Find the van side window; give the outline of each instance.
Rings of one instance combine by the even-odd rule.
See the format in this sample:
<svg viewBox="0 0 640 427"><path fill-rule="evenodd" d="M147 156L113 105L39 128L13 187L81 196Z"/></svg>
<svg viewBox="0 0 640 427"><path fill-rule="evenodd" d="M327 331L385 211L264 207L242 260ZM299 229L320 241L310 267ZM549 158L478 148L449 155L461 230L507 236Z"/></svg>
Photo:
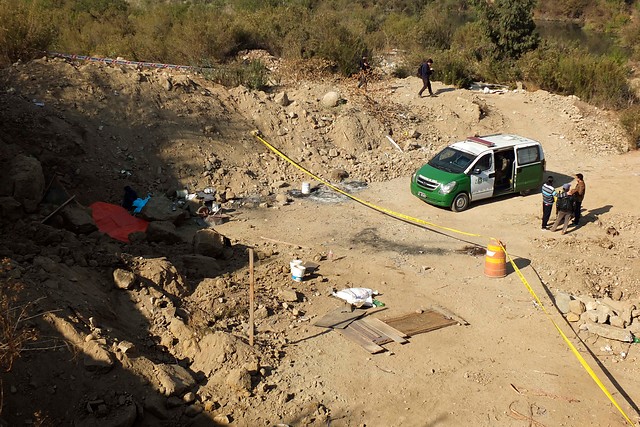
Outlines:
<svg viewBox="0 0 640 427"><path fill-rule="evenodd" d="M475 168L479 169L482 171L490 170L492 165L492 156L490 152L479 159L475 165Z"/></svg>
<svg viewBox="0 0 640 427"><path fill-rule="evenodd" d="M533 163L540 162L540 151L537 146L529 146L531 147L518 148L517 153L518 165L524 165Z"/></svg>

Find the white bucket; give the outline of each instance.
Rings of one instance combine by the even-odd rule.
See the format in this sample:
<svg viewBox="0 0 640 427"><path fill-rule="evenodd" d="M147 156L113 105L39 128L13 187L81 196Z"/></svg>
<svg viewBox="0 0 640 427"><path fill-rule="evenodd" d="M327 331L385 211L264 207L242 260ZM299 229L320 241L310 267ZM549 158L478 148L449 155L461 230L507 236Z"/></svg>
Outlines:
<svg viewBox="0 0 640 427"><path fill-rule="evenodd" d="M295 265L291 264L291 276L293 280L297 282L301 282L305 273L306 269L306 267L302 265L298 264Z"/></svg>
<svg viewBox="0 0 640 427"><path fill-rule="evenodd" d="M302 182L301 192L306 195L310 194L310 183L308 182Z"/></svg>

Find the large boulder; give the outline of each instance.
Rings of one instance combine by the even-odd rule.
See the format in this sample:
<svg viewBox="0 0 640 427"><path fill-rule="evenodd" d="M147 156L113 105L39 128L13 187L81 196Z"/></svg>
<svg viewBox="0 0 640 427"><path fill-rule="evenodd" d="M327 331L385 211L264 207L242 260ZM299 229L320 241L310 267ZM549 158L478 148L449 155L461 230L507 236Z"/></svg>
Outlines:
<svg viewBox="0 0 640 427"><path fill-rule="evenodd" d="M225 376L232 369L239 368L245 366L251 362L257 363L257 359L252 348L247 344L238 338L230 334L221 331L218 331L205 335L199 343L200 351L194 355L191 369L195 372L202 372L205 376L209 376L213 373L220 371L224 368L225 373L219 372Z"/></svg>
<svg viewBox="0 0 640 427"><path fill-rule="evenodd" d="M12 197L0 197L0 217L4 221L14 221L18 219L23 215L23 211L21 203Z"/></svg>
<svg viewBox="0 0 640 427"><path fill-rule="evenodd" d="M181 243L183 240L176 227L173 222L167 221L154 221L149 223L146 232L147 241L152 242L159 242L171 244Z"/></svg>
<svg viewBox="0 0 640 427"><path fill-rule="evenodd" d="M211 229L201 229L196 232L193 239L194 252L197 254L215 258L223 258L225 247L229 246L229 240L219 233Z"/></svg>
<svg viewBox="0 0 640 427"><path fill-rule="evenodd" d="M17 155L11 163L9 174L9 184L10 194L6 194L12 196L16 200L21 203L27 213L31 213L36 212L39 204L43 197L45 188L45 180L41 164L36 158L21 155Z"/></svg>
<svg viewBox="0 0 640 427"><path fill-rule="evenodd" d="M131 272L126 270L120 269L115 269L113 273L113 277L115 286L120 289L131 289L134 285L136 280L136 276Z"/></svg>
<svg viewBox="0 0 640 427"><path fill-rule="evenodd" d="M89 210L81 205L71 203L63 208L60 212L64 220L65 228L77 234L89 234L99 229L98 228L95 223Z"/></svg>
<svg viewBox="0 0 640 427"><path fill-rule="evenodd" d="M196 340L196 335L193 329L183 322L180 318L175 317L170 320L168 328L167 328L173 337L173 343L174 351L176 351L184 357L192 358L201 350Z"/></svg>
<svg viewBox="0 0 640 427"><path fill-rule="evenodd" d="M211 257L196 254L194 255L185 255L181 258L185 268L189 270L196 275L203 277L217 277L221 273L223 269L218 261Z"/></svg>
<svg viewBox="0 0 640 427"><path fill-rule="evenodd" d="M160 258L136 258L132 260L130 268L136 275L140 279L140 283L147 286L156 287L174 296L179 297L185 296L188 290L187 286L183 278L178 272L174 265L164 257Z"/></svg>
<svg viewBox="0 0 640 427"><path fill-rule="evenodd" d="M341 98L339 93L334 91L331 91L326 93L323 97L321 101L321 104L325 107L329 108L336 107L339 103Z"/></svg>
<svg viewBox="0 0 640 427"><path fill-rule="evenodd" d="M581 326L581 328L599 336L606 338L620 341L625 342L633 342L634 337L632 332L623 328L610 325L606 324L602 324L587 322Z"/></svg>
<svg viewBox="0 0 640 427"><path fill-rule="evenodd" d="M173 201L162 195L158 196L154 196L149 199L140 212L139 217L148 221L169 221L176 224L189 218L190 214L186 211L177 207Z"/></svg>
<svg viewBox="0 0 640 427"><path fill-rule="evenodd" d="M96 341L89 341L84 346L84 367L89 371L100 373L105 373L112 369L114 362L113 357L110 352Z"/></svg>
<svg viewBox="0 0 640 427"><path fill-rule="evenodd" d="M284 107L288 106L290 103L290 101L286 92L279 92L274 98L274 102Z"/></svg>
<svg viewBox="0 0 640 427"><path fill-rule="evenodd" d="M179 365L176 364L164 365L156 365L156 375L158 382L160 392L167 396L176 395L180 395L197 385L195 380L188 370Z"/></svg>

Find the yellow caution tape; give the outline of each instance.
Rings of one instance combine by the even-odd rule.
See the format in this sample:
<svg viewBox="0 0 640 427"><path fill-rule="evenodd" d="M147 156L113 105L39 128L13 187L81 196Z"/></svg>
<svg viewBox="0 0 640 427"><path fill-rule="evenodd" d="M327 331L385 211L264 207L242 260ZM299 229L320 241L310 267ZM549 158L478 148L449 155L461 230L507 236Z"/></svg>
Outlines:
<svg viewBox="0 0 640 427"><path fill-rule="evenodd" d="M618 410L630 425L635 426L635 425L619 405L603 383L601 381L582 356L574 345L552 318L550 313L546 309L526 279L520 271L511 257L505 250L505 252L510 262L521 281L527 288L529 292L534 298L538 304L542 309L580 363L594 381Z"/></svg>
<svg viewBox="0 0 640 427"><path fill-rule="evenodd" d="M636 426L619 405L611 394L573 344L556 323L511 257L498 239L479 234L466 232L452 228L446 227L386 209L378 206L356 197L348 193L319 177L298 164L265 140L260 131L253 131L252 134L268 148L284 160L311 177L335 191L357 202L375 210L393 217L413 223L427 226L467 236L480 237L487 237L491 239L495 239L501 246L496 246L490 245L487 249L496 251L502 249L520 280L525 286L529 292L557 330L572 352L593 380L599 387L631 426ZM494 262L502 262L502 260L494 260L486 257L485 261Z"/></svg>

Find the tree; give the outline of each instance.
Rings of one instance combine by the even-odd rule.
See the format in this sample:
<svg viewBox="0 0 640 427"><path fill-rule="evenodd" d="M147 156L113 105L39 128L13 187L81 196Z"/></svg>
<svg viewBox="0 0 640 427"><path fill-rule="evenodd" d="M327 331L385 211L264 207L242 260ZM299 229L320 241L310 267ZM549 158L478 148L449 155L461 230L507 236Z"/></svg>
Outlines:
<svg viewBox="0 0 640 427"><path fill-rule="evenodd" d="M538 0L475 0L476 5L479 9L484 31L495 47L495 53L498 59L517 59L523 54L536 48L540 40L539 36L535 31L536 26L533 20L533 10Z"/></svg>

